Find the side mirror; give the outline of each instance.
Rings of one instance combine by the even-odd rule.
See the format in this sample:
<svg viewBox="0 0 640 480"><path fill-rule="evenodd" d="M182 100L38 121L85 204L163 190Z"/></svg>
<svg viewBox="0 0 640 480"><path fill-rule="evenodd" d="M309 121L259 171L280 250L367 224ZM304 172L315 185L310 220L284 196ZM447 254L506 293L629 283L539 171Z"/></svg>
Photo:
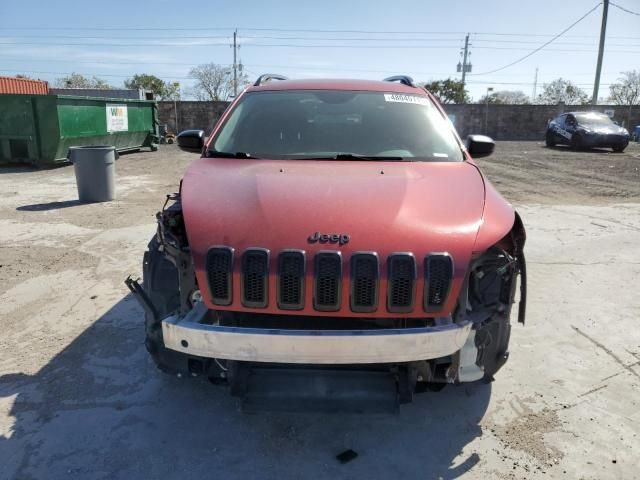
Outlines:
<svg viewBox="0 0 640 480"><path fill-rule="evenodd" d="M201 152L203 148L204 144L204 130L186 130L179 133L177 137L177 143L180 148L186 151Z"/></svg>
<svg viewBox="0 0 640 480"><path fill-rule="evenodd" d="M493 153L495 147L495 143L490 137L482 135L468 135L466 142L466 147L468 152L473 158L477 158L489 156Z"/></svg>

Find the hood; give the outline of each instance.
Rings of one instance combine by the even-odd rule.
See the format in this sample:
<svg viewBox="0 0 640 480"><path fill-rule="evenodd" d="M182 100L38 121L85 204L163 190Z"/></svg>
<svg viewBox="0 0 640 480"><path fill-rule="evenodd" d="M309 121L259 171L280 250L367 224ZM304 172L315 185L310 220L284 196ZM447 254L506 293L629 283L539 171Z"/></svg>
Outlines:
<svg viewBox="0 0 640 480"><path fill-rule="evenodd" d="M182 204L187 232L199 283L203 285L206 280L204 266L207 250L214 245L225 245L235 249L236 255L234 282L239 264L238 258L246 248L261 247L271 251L271 272L274 268L278 253L286 249L306 250L308 262L319 250L340 250L345 261L353 252L376 252L381 260L381 281L385 275L385 260L392 252L412 252L417 260L419 280L422 273L422 260L427 253L448 252L454 259L454 282L447 308L452 309L468 265L482 218L485 193L483 179L475 166L467 162L372 162L344 161L213 159L202 158L194 162L186 172L182 187ZM348 241L309 242L317 232L321 235L348 235ZM227 308L233 310L250 310L235 302ZM320 314L311 309L287 313ZM407 316L426 316L421 308ZM382 310L370 316L394 316ZM348 260L346 262L344 275L348 275ZM345 305L348 311L348 291Z"/></svg>
<svg viewBox="0 0 640 480"><path fill-rule="evenodd" d="M602 135L606 134L609 135L613 134L618 135L623 135L627 133L625 129L621 127L616 125L604 126L597 126L579 125L582 129L589 133L593 133Z"/></svg>

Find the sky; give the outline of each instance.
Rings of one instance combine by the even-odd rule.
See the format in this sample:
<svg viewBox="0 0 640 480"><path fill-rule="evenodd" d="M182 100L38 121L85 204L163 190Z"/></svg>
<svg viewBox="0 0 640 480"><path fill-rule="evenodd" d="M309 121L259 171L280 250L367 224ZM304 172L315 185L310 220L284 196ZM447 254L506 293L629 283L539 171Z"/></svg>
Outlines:
<svg viewBox="0 0 640 480"><path fill-rule="evenodd" d="M143 0L75 1L67 0L0 0L0 75L25 74L52 82L72 72L99 77L120 88L125 79L136 73L154 74L166 81L178 81L185 93L194 82L189 76L190 68L203 63L232 64L231 34L238 29L239 58L250 80L262 73L279 73L292 78L356 78L379 79L395 74L406 74L421 82L460 76L456 69L467 32L470 36L472 73L467 76L467 88L476 101L491 87L496 90L520 90L530 96L533 92L536 67L538 71L537 94L544 83L560 77L569 79L592 95L602 14L602 4L550 45L508 68L501 69L543 45L598 5L598 0L539 0L532 2L497 0L476 1L462 0L407 2L336 0L207 1ZM623 71L640 69L640 16L610 5L600 95L606 98L609 84L615 82ZM616 5L640 14L640 0L615 0Z"/></svg>

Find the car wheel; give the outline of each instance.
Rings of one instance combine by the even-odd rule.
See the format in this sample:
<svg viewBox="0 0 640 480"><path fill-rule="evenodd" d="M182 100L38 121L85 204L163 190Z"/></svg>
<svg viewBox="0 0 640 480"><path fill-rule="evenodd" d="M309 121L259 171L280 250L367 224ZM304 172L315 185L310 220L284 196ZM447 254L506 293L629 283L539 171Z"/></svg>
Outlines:
<svg viewBox="0 0 640 480"><path fill-rule="evenodd" d="M553 134L549 132L546 133L545 141L546 145L548 148L552 148L555 147L556 143L555 143L553 138Z"/></svg>
<svg viewBox="0 0 640 480"><path fill-rule="evenodd" d="M155 318L145 311L145 345L152 358L159 369L166 372L171 372L171 368L167 364L165 356L172 354L164 346L161 319L179 308L180 300L178 270L165 256L162 251L157 236L154 236L149 243L143 259L143 288L151 301L159 317Z"/></svg>
<svg viewBox="0 0 640 480"><path fill-rule="evenodd" d="M623 143L625 144L621 144L613 146L612 147L613 151L617 153L621 153L625 150L628 145L628 143Z"/></svg>
<svg viewBox="0 0 640 480"><path fill-rule="evenodd" d="M583 141L579 134L574 134L571 139L570 143L573 150L578 151L583 149Z"/></svg>

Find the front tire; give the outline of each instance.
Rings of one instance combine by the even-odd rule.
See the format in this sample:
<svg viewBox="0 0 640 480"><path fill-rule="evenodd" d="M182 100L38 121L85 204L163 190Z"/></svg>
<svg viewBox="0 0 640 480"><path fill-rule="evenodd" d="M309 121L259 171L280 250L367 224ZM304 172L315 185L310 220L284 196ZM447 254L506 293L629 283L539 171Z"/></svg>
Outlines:
<svg viewBox="0 0 640 480"><path fill-rule="evenodd" d="M583 140L581 136L577 134L574 134L571 139L570 144L572 148L574 151L578 151L583 150L584 146L584 144Z"/></svg>
<svg viewBox="0 0 640 480"><path fill-rule="evenodd" d="M627 148L628 144L628 142L626 143L621 144L613 146L612 145L612 150L617 153L622 153Z"/></svg>
<svg viewBox="0 0 640 480"><path fill-rule="evenodd" d="M148 251L144 253L143 268L143 288L157 312L157 319L145 311L145 346L158 368L164 372L173 373L174 369L169 366L174 363L171 359L175 354L164 347L161 320L173 312L178 310L180 306L180 299L178 270L166 257L160 249L160 243L156 235L148 243Z"/></svg>
<svg viewBox="0 0 640 480"><path fill-rule="evenodd" d="M552 148L556 146L556 144L553 138L553 134L549 132L547 132L545 137L545 141L546 145L548 148Z"/></svg>

